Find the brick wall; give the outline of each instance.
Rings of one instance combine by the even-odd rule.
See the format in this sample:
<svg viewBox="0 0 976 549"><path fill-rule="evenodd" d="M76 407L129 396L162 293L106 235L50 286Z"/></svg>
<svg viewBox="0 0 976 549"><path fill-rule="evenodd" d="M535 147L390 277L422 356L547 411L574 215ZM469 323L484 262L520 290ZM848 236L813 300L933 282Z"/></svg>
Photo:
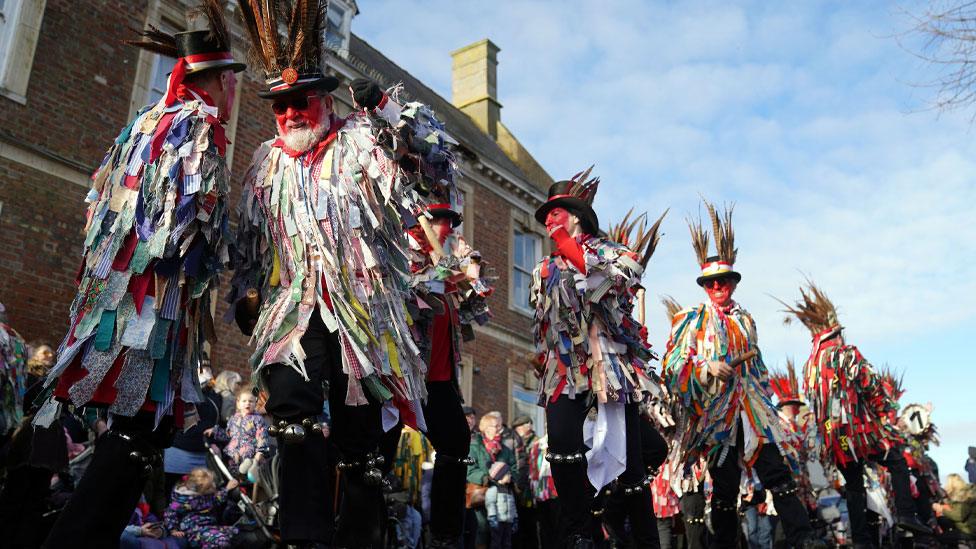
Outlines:
<svg viewBox="0 0 976 549"><path fill-rule="evenodd" d="M138 51L120 42L131 37L131 28L142 28L147 16L148 0L125 1L94 0L81 5L73 0L48 0L31 74L26 106L0 97L0 139L77 170L81 179L99 164L108 146L125 124L136 73ZM28 340L44 340L57 346L67 329L69 307L76 290L74 281L82 250L86 187L0 156L0 301L6 305L12 325ZM474 182L473 245L483 253L497 277L495 293L489 302L495 315L493 324L515 334L530 334L531 319L509 309L509 250L512 227L511 204ZM473 404L481 411L496 409L507 415L509 369L523 370L524 351L482 333L475 342L464 349L481 371L473 377ZM254 94L262 83L248 70L239 85L240 106L234 141L231 201L235 206L240 194L240 183L254 148L274 134L273 117L267 102ZM215 369L231 368L246 372L250 350L235 324L217 323L218 342L210 352ZM222 318L228 306L223 301L228 276L223 277L217 314Z"/></svg>

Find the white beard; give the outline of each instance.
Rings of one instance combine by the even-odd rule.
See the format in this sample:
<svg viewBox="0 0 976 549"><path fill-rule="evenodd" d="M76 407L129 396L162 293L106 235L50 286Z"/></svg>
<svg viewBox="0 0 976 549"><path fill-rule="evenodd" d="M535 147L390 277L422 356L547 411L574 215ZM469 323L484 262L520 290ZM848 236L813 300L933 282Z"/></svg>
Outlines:
<svg viewBox="0 0 976 549"><path fill-rule="evenodd" d="M327 134L330 127L330 112L324 110L316 128L307 127L296 129L287 130L279 126L279 132L284 143L289 149L299 152L306 152L322 141Z"/></svg>

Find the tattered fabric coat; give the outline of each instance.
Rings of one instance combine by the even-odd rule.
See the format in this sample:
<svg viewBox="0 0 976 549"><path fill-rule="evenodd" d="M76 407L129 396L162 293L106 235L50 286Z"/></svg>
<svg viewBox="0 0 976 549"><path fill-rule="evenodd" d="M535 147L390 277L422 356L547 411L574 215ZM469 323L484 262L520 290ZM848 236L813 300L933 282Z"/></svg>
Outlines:
<svg viewBox="0 0 976 549"><path fill-rule="evenodd" d="M738 459L737 454L728 455L736 443L739 428L743 429L742 459L750 466L758 456L758 451L763 443L773 443L795 466L795 451L791 445L788 431L780 420L777 408L773 403L768 373L760 354L736 367L731 377L724 382L708 374L707 361L724 361L728 363L750 351L758 351L758 340L754 320L748 312L735 302L726 313L709 303L685 309L673 316L671 333L663 361L663 372L669 389L683 409L677 431L681 438L673 447L669 460L674 464L684 463L686 468L697 462L700 457Z"/></svg>
<svg viewBox="0 0 976 549"><path fill-rule="evenodd" d="M0 323L0 435L5 434L15 429L23 418L24 396L26 392L27 367L27 345L20 335L7 324Z"/></svg>
<svg viewBox="0 0 976 549"><path fill-rule="evenodd" d="M313 314L320 314L327 328L337 332L342 349L343 369L350 379L345 402L350 405L367 404L365 390L381 401L413 402L426 397L426 365L411 332L412 319L406 305L412 298L405 229L416 224L414 215L423 209L422 198L397 164L386 129L396 128L396 139L404 134L427 145L422 150L425 166L435 169L445 161L446 134L425 106L410 103L401 110L391 99L377 117L361 113L335 122L329 136L316 148L295 158L286 153L278 140L267 141L256 151L247 174L240 204L235 273L230 301L239 302L250 288L260 290L262 304L252 338L257 348L250 361L256 373L271 363L285 363L306 377L301 339Z"/></svg>
<svg viewBox="0 0 976 549"><path fill-rule="evenodd" d="M227 142L215 108L204 92L180 85L177 104L166 108L164 99L144 110L121 132L92 178L82 264L78 275L79 289L71 307L69 331L59 348L57 363L49 374L47 384L57 380L54 396L77 405L94 404L108 406L109 412L131 417L141 410L155 411L157 419L170 413L181 419L184 402L202 402L196 367L205 341L215 341L213 322L218 276L228 261L228 172L223 155ZM49 407L39 413L37 421L44 422L55 411Z"/></svg>
<svg viewBox="0 0 976 549"><path fill-rule="evenodd" d="M643 271L634 253L623 246L603 238L584 236L579 238L587 271L585 275L559 255L553 254L543 259L533 271L530 301L535 310L534 337L536 348L544 364L539 403L542 407L562 394L573 396L591 390L600 402L640 402L647 396L660 393L659 382L649 363L653 355L641 332L641 326L633 316L633 297Z"/></svg>
<svg viewBox="0 0 976 549"><path fill-rule="evenodd" d="M883 379L868 361L866 361L855 346L843 344L835 329L814 336L814 346L804 369L804 390L810 407L815 417L822 458L826 463L835 463L842 466L851 461L859 461L905 444L892 418L898 408L893 388L885 387Z"/></svg>

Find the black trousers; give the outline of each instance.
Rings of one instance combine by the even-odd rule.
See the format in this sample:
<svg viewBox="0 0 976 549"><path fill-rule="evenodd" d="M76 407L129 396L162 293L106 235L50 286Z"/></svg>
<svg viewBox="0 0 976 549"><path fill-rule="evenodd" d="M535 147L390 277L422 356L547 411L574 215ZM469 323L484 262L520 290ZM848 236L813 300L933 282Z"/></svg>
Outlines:
<svg viewBox="0 0 976 549"><path fill-rule="evenodd" d="M626 495L622 489L611 490L607 496L603 518L606 525L618 544L624 547L633 547L657 549L660 545L660 537L657 531L657 521L653 520L653 504L649 488L637 494ZM640 443L642 462L646 469L657 470L666 459L668 448L665 440L645 417L638 415L637 420L640 433ZM629 518L630 528L629 536L625 529L625 524Z"/></svg>
<svg viewBox="0 0 976 549"><path fill-rule="evenodd" d="M916 479L916 486L918 490L918 497L914 499L916 514L921 521L927 524L931 522L933 515L932 503L933 501L933 495L928 480L924 474L920 471L910 468L909 471Z"/></svg>
<svg viewBox="0 0 976 549"><path fill-rule="evenodd" d="M558 534L560 510L560 501L557 497L545 501L537 502L536 514L537 518L540 544L541 549L553 549L560 547Z"/></svg>
<svg viewBox="0 0 976 549"><path fill-rule="evenodd" d="M685 539L685 547L688 549L704 549L706 546L706 539L707 529L704 522L705 512L705 496L703 491L684 493L680 499L680 506L684 523Z"/></svg>
<svg viewBox="0 0 976 549"><path fill-rule="evenodd" d="M463 412L462 400L454 381L427 381L428 399L422 406L427 428L425 435L436 452L434 467L431 482L431 506L430 531L433 536L457 538L462 534L465 511L465 493L467 466L462 462L469 454L471 433ZM402 429L402 423L383 435L383 453L388 465L392 464Z"/></svg>
<svg viewBox="0 0 976 549"><path fill-rule="evenodd" d="M133 458L132 453L137 452L145 457L157 456L157 466L161 464L161 449L168 446L172 437L172 418L168 417L154 431L154 414L141 412L133 418L114 417L111 429L96 440L92 460L47 538L43 546L52 549L64 547L117 547L122 531L128 523L139 500L150 474L145 463Z"/></svg>
<svg viewBox="0 0 976 549"><path fill-rule="evenodd" d="M758 456L753 466L764 488L772 492L776 509L783 523L788 542L795 547L799 547L803 541L811 537L813 533L806 510L795 493L795 483L790 469L774 444L763 444L758 451ZM741 470L739 465L737 453L730 451L722 465L712 465L709 469L713 482L712 526L715 532L710 545L714 548L735 548L739 533L739 522L736 508L739 491ZM737 446L741 446L741 429Z"/></svg>
<svg viewBox="0 0 976 549"><path fill-rule="evenodd" d="M513 541L512 545L514 549L537 549L539 545L537 517L537 510L536 506L528 507L521 505L517 505L518 530L513 536Z"/></svg>
<svg viewBox="0 0 976 549"><path fill-rule="evenodd" d="M338 334L329 332L316 310L301 341L306 354L305 365L308 381L291 367L283 364L273 364L262 370L263 381L269 393L266 409L276 422L300 423L302 419L319 415L323 412L324 389L327 384L332 424L328 441L316 432L309 433L300 443L279 443L279 516L282 539L288 542L334 542L339 546L369 546L373 535L379 536L384 520L381 487L368 485L363 477L363 466L341 474L342 494L338 520L333 528L333 501L335 493L333 458L353 462L364 462L367 454L377 452L382 431L380 404L367 393L368 405L352 406L344 404L349 378L342 370L342 357Z"/></svg>
<svg viewBox="0 0 976 549"><path fill-rule="evenodd" d="M595 490L588 480L586 459L579 463L551 463L552 476L560 502L559 538L564 541L576 535L587 537L593 531L592 508L594 501ZM564 454L586 453L583 439L583 424L591 406L588 394L584 393L571 400L567 395L560 395L555 402L549 402L546 409L549 440L549 453ZM642 456L640 416L638 404L625 404L626 451L627 461L626 469L617 480L628 485L635 485L641 482L646 474ZM645 491L646 498L631 496L627 504L627 515L639 514L640 518L631 526L647 524L656 545L657 541L656 526L649 493Z"/></svg>
<svg viewBox="0 0 976 549"><path fill-rule="evenodd" d="M852 461L844 466L837 465L845 480L846 497L853 541L860 544L877 545L868 528L867 514L867 498L864 480L864 461ZM913 517L915 512L915 504L910 491L910 481L907 463L899 449L893 449L886 455L879 455L868 459L887 468L890 475L896 510L899 517Z"/></svg>

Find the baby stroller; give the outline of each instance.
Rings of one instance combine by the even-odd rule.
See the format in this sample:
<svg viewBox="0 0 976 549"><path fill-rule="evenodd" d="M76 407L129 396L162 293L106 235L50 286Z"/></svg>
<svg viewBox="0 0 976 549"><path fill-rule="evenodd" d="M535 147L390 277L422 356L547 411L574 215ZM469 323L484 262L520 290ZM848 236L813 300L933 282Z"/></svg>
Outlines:
<svg viewBox="0 0 976 549"><path fill-rule="evenodd" d="M246 542L238 546L247 549L254 549L270 547L277 543L276 528L277 500L277 455L261 467L259 477L253 485L252 498L242 490L236 503L242 516L235 524L243 535L242 537ZM229 469L218 451L211 446L208 449L213 467L227 481L240 477Z"/></svg>

